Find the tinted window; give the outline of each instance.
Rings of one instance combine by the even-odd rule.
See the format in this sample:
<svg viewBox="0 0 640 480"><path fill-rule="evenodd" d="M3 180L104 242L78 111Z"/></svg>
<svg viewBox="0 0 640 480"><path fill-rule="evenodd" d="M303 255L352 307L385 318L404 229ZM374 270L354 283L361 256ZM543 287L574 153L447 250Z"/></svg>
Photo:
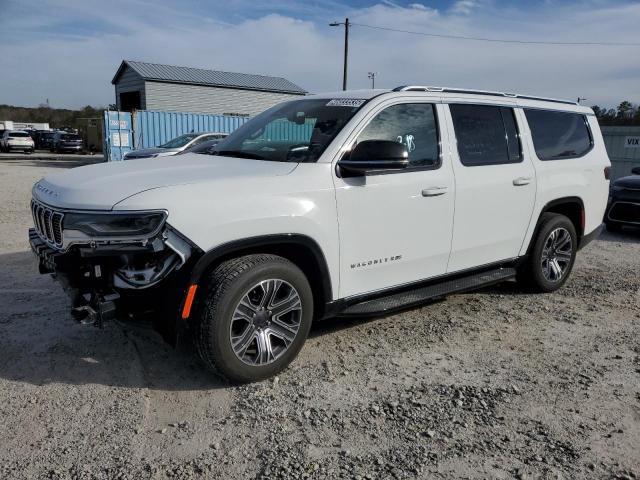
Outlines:
<svg viewBox="0 0 640 480"><path fill-rule="evenodd" d="M522 158L519 138L513 109L504 107L477 105L461 105L450 105L457 142L457 146L461 163L466 166L490 165L520 162Z"/></svg>
<svg viewBox="0 0 640 480"><path fill-rule="evenodd" d="M360 134L357 140L359 142L367 140L385 140L396 141L405 145L409 154L410 168L439 167L439 153L437 123L433 104L418 104L402 104L389 107L377 114L374 118Z"/></svg>
<svg viewBox="0 0 640 480"><path fill-rule="evenodd" d="M552 160L572 158L581 156L591 149L592 141L584 116L579 114L531 109L525 109L526 118L531 130L534 145L538 158L542 160Z"/></svg>
<svg viewBox="0 0 640 480"><path fill-rule="evenodd" d="M81 140L81 138L79 135L71 134L64 134L60 136L61 139L66 140Z"/></svg>
<svg viewBox="0 0 640 480"><path fill-rule="evenodd" d="M11 132L9 135L9 136L14 138L29 137L29 134L25 132Z"/></svg>

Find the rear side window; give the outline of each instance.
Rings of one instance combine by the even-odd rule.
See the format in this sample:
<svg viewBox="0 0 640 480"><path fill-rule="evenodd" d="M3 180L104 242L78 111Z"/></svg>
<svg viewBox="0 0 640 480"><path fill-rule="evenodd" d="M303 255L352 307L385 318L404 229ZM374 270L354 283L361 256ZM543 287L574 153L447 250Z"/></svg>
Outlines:
<svg viewBox="0 0 640 480"><path fill-rule="evenodd" d="M580 114L532 109L524 109L525 113L532 135L532 140L539 160L555 160L575 158L582 156L590 150L593 142L584 116Z"/></svg>
<svg viewBox="0 0 640 480"><path fill-rule="evenodd" d="M475 166L517 163L522 160L520 141L513 109L505 107L481 105L451 104L450 108L457 140L458 153L462 164L466 166Z"/></svg>

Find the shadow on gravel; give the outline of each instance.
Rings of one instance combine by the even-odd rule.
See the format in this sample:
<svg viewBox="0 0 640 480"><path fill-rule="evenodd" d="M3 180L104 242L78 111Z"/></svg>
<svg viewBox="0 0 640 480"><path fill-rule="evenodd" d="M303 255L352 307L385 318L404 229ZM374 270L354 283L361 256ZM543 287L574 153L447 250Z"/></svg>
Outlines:
<svg viewBox="0 0 640 480"><path fill-rule="evenodd" d="M53 168L61 168L66 169L99 163L103 163L103 158L101 155L91 156L80 156L76 158L72 157L57 157L52 154L51 157L43 158L33 157L31 158L27 155L19 158L15 157L8 158L6 157L0 157L0 163L11 165L18 167L30 167Z"/></svg>
<svg viewBox="0 0 640 480"><path fill-rule="evenodd" d="M209 390L229 387L227 383L207 370L190 348L182 347L176 349L164 342L159 334L149 327L110 322L101 330L92 326L83 326L73 321L69 312L69 300L60 285L49 277L38 273L36 261L31 252L0 254L0 378L39 386L49 384L83 385L92 384L119 387L175 391Z"/></svg>

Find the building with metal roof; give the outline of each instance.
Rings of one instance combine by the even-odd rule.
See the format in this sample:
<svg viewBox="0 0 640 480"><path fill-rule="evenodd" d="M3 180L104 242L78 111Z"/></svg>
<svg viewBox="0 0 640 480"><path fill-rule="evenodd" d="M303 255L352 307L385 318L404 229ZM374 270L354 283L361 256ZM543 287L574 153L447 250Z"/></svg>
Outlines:
<svg viewBox="0 0 640 480"><path fill-rule="evenodd" d="M308 93L304 89L282 77L219 71L196 68L123 60L111 82L115 87L116 103L118 110L129 111L138 109L188 112L240 116L252 116L282 101Z"/></svg>

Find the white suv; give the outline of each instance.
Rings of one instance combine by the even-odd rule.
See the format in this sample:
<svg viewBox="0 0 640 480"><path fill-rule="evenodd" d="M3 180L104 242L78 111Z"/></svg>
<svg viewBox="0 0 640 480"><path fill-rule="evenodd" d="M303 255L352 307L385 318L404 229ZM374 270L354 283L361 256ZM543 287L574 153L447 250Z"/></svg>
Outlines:
<svg viewBox="0 0 640 480"><path fill-rule="evenodd" d="M284 369L300 351L313 321L336 316L378 314L422 303L430 299L516 278L533 291L550 292L559 288L570 274L577 251L598 234L607 202L610 164L593 110L570 102L490 92L411 86L388 91L353 91L307 97L277 105L254 118L221 142L211 155L186 154L181 156L86 166L47 176L33 187L31 245L39 257L41 271L55 274L73 293L75 318L97 325L116 314L136 318L149 314L167 338L192 337L205 364L233 381L251 381L268 377Z"/></svg>
<svg viewBox="0 0 640 480"><path fill-rule="evenodd" d="M5 130L0 140L0 150L7 152L14 150L21 150L25 153L32 153L34 149L34 142L29 133L25 131L9 130Z"/></svg>

